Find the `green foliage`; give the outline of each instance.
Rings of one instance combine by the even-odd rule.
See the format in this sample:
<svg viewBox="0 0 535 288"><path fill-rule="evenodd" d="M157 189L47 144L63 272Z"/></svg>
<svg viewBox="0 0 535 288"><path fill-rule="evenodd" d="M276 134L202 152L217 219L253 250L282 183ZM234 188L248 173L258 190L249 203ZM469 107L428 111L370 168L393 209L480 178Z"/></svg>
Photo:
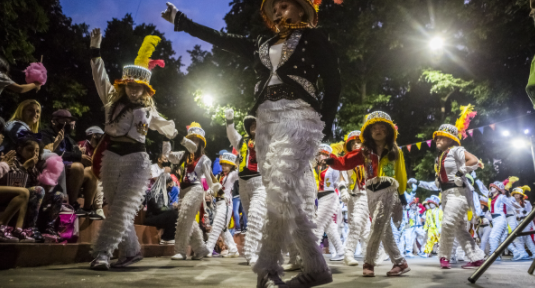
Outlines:
<svg viewBox="0 0 535 288"><path fill-rule="evenodd" d="M412 170L415 172L415 178L427 181L430 179L434 179L435 172L434 167L435 160L436 156L436 154L431 152L432 151L426 151L424 156L420 159Z"/></svg>

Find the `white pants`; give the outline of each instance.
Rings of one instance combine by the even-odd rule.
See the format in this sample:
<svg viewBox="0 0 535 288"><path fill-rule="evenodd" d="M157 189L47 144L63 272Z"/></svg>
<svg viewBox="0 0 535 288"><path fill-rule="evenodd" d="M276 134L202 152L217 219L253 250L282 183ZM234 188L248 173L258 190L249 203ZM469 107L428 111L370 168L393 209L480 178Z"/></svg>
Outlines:
<svg viewBox="0 0 535 288"><path fill-rule="evenodd" d="M404 234L404 229L403 232L395 225L392 219L391 219L390 223L394 238L394 240L396 243L401 253L405 252L404 251L404 247L402 247L402 245L404 246L404 240L402 243L402 238Z"/></svg>
<svg viewBox="0 0 535 288"><path fill-rule="evenodd" d="M202 185L194 185L182 190L180 193L179 208L179 216L177 222L175 237L175 253L179 253L185 256L188 246L191 245L192 251L200 255L209 253L213 251L207 249L204 243L202 231L195 219L196 215L199 210L204 197L204 191Z"/></svg>
<svg viewBox="0 0 535 288"><path fill-rule="evenodd" d="M311 185L306 183L306 173L323 137L322 131L324 124L320 119L320 115L308 104L301 100L292 100L283 99L276 101L266 101L260 105L257 111L257 125L256 138L257 156L267 196L266 200L267 216L258 260L253 269L257 274L274 273L282 274L282 251L294 242L303 260L303 272L308 273L324 272L329 269L317 244L317 239L312 230L317 226L307 218L307 214L302 208L309 192L305 191Z"/></svg>
<svg viewBox="0 0 535 288"><path fill-rule="evenodd" d="M318 239L318 245L320 244L324 231L327 235L330 243L332 243L336 251L336 253L331 252L332 255L338 255L342 254L344 250L342 242L340 238L340 234L338 230L338 224L334 222L333 215L335 214L339 214L340 207L338 195L335 192L328 195L322 197L318 199L318 206L317 217L316 221L317 227L315 231L315 234ZM337 220L340 221L340 218Z"/></svg>
<svg viewBox="0 0 535 288"><path fill-rule="evenodd" d="M532 254L533 255L535 255L535 244L532 238L531 239L531 235L526 235L528 236L522 236L521 235L522 239ZM522 231L524 232L528 232L535 228L533 221L531 221L526 228Z"/></svg>
<svg viewBox="0 0 535 288"><path fill-rule="evenodd" d="M371 225L369 218L368 200L365 192L363 193L360 192L351 197L348 203L348 216L349 230L345 248L345 254L349 254L354 255L358 242L361 241L362 245L362 251L366 251L367 247L367 242L369 237Z"/></svg>
<svg viewBox="0 0 535 288"><path fill-rule="evenodd" d="M470 233L467 230L467 223L465 217L469 208L468 203L464 194L464 188L452 188L442 192L443 205L444 209L443 214L442 228L440 240L439 258L451 259L454 239L455 241L456 239L464 251L470 262L484 260L485 254L476 244Z"/></svg>
<svg viewBox="0 0 535 288"><path fill-rule="evenodd" d="M417 253L419 253L424 250L426 234L422 227L422 225L419 226L421 227L415 226L406 229L405 231L406 243L405 241L406 249L405 253L413 253L414 247L417 246L416 242L417 240L420 245L421 249L420 250L422 251L417 251Z"/></svg>
<svg viewBox="0 0 535 288"><path fill-rule="evenodd" d="M495 218L493 218L493 226L489 238L490 245L490 249L489 254L493 253L508 235L508 223L506 217L502 215ZM520 243L518 237L514 242L509 245L508 248L513 253L514 257L518 257L522 253L517 249L515 244Z"/></svg>
<svg viewBox="0 0 535 288"><path fill-rule="evenodd" d="M524 256L524 257L528 256L527 251L526 253L524 239L523 237L517 237L513 242L514 247L517 251L515 252ZM517 220L515 216L510 216L506 218L509 228L513 231L517 228L518 224ZM502 236L501 241L504 242L505 240L509 235L509 229L507 229L505 233Z"/></svg>
<svg viewBox="0 0 535 288"><path fill-rule="evenodd" d="M103 191L109 205L109 214L103 222L96 240L93 246L93 253L95 256L100 252L105 252L111 257L115 249L119 248L119 257L130 257L134 256L140 252L140 245L137 238L133 222L142 201L144 193L149 182L151 162L147 153L143 152L132 153L122 156L110 151L104 151L103 154L101 174L102 178Z"/></svg>
<svg viewBox="0 0 535 288"><path fill-rule="evenodd" d="M262 238L262 231L266 216L266 190L262 183L262 176L257 176L247 180L239 179L239 191L241 202L247 216L248 223L248 227L244 245L244 256L247 261L255 261L257 260L260 247L260 242Z"/></svg>
<svg viewBox="0 0 535 288"><path fill-rule="evenodd" d="M233 203L229 200L225 199L216 202L216 206L212 228L211 232L209 233L209 237L206 243L206 247L209 251L213 251L219 237L222 236L225 243L229 247L229 252L233 253L238 251L236 245L232 236L230 232L227 228L230 222L232 216L233 210Z"/></svg>
<svg viewBox="0 0 535 288"><path fill-rule="evenodd" d="M493 228L489 225L488 225L484 227L479 226L481 227L478 228L478 232L480 240L480 247L484 252L488 253L490 249L490 242L489 244L490 234Z"/></svg>
<svg viewBox="0 0 535 288"><path fill-rule="evenodd" d="M374 266L377 265L381 243L389 256L391 261L395 265L400 265L407 262L401 254L396 243L390 224L393 214L395 206L401 206L397 190L398 186L396 181L395 185L388 188L377 191L373 191L367 190L368 205L371 214L372 220L370 233L365 256L365 262Z"/></svg>

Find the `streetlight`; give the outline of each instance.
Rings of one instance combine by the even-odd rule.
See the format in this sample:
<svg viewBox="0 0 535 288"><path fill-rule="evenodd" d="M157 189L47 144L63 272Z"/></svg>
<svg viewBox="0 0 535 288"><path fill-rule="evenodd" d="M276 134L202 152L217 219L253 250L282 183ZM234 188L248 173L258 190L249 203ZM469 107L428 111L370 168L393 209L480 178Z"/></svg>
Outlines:
<svg viewBox="0 0 535 288"><path fill-rule="evenodd" d="M204 104L205 105L209 107L211 107L213 104L213 99L211 95L207 94L201 96L201 99Z"/></svg>
<svg viewBox="0 0 535 288"><path fill-rule="evenodd" d="M435 37L430 40L429 45L430 49L434 51L441 50L443 49L444 45L444 39L440 37Z"/></svg>
<svg viewBox="0 0 535 288"><path fill-rule="evenodd" d="M502 133L502 137L503 136L505 137L510 136L510 132L508 130L504 130Z"/></svg>

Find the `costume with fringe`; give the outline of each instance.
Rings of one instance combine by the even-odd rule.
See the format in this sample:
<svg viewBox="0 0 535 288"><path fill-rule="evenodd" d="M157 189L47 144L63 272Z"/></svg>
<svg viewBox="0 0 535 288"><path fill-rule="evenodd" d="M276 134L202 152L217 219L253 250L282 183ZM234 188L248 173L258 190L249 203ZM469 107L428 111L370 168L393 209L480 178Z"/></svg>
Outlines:
<svg viewBox="0 0 535 288"><path fill-rule="evenodd" d="M406 247L404 252L405 252L406 257L412 257L414 247L417 240L421 247L420 251L417 251L417 255L423 252L426 234L424 228L424 224L422 218L422 216L419 211L419 198L413 198L413 202L410 203L410 207L407 212L408 226L405 230L404 234Z"/></svg>
<svg viewBox="0 0 535 288"><path fill-rule="evenodd" d="M524 220L533 208L531 203L527 200L528 198L525 192L527 191L531 191L531 188L526 185L525 186L519 187L514 188L511 194L514 198L515 193L516 194L522 195L521 203L519 203L515 200L514 204L515 212L517 219L519 223ZM533 240L530 235L525 236L521 236L524 242L532 254L535 254L535 244ZM531 221L522 232L528 232L535 228L533 221Z"/></svg>
<svg viewBox="0 0 535 288"><path fill-rule="evenodd" d="M131 104L126 95L114 103L111 102L120 86L132 81L145 85L150 93L154 95L154 90L149 84L151 73L147 65L139 61L143 59L148 63L155 45L159 42L159 38L155 36L146 36L134 65L129 65L123 69L123 77L112 85L109 80L103 61L98 55L91 60L92 71L98 94L104 105L106 123L105 128L106 135L97 148L93 157L93 173L102 180L103 193L109 204L109 215L103 222L101 228L93 246L93 254L105 253L111 257L115 249L119 248L119 258L132 257L140 253L140 246L135 231L133 222L142 201L145 190L149 183L151 162L148 155L145 151L145 140L148 129L155 130L169 138L174 138L177 134L174 122L164 119L153 106L147 107L141 104ZM112 141L110 137L130 138L130 142L124 142ZM99 53L98 49L93 48L93 53Z"/></svg>
<svg viewBox="0 0 535 288"><path fill-rule="evenodd" d="M398 148L399 158L391 162L385 152L383 155L377 155L375 151L370 151L364 148L354 150L342 157L331 154L329 164L333 169L340 170L350 170L358 166L364 166L368 204L372 220L371 228L365 258L365 263L375 266L378 262L377 260L381 244L382 244L391 261L395 265L402 265L407 262L400 252L392 231L389 226L392 217L396 226L399 226L403 217L402 213L403 209L400 201L404 195L406 188L407 179L404 158L402 150ZM394 141L397 135L397 130L389 115L381 111L376 111L368 115L361 131L360 139L363 144L366 142L363 136L372 125L376 123L384 123L390 126L395 134Z"/></svg>
<svg viewBox="0 0 535 288"><path fill-rule="evenodd" d="M257 119L251 116L247 116L244 120L244 126L248 136L242 137L235 128L233 121L228 121L227 126L227 136L232 145L239 152L239 189L240 199L247 216L248 223L248 227L243 249L245 259L250 263L256 263L260 247L260 242L262 238L262 231L266 216L266 191L262 181L262 177L258 171L258 163L256 155L256 145L250 134L250 125Z"/></svg>

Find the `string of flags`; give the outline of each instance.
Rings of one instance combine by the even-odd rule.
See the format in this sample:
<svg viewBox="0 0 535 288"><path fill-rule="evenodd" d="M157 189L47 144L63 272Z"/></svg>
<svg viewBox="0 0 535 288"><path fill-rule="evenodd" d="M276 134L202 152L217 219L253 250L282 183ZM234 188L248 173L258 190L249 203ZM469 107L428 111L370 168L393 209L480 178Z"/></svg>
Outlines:
<svg viewBox="0 0 535 288"><path fill-rule="evenodd" d="M406 148L410 153L413 146L414 145L416 146L418 150L421 150L422 143L426 143L430 148L432 145L433 140L431 139L429 140L425 140L420 142L408 144L406 145L400 146L401 149ZM487 125L472 129L466 130L467 134L471 137L473 137L474 130L478 130L482 135L484 132L484 128L486 127L490 127L494 132L495 130L497 122L493 124ZM467 138L469 136L463 135L463 140ZM506 121L501 121L504 122Z"/></svg>

